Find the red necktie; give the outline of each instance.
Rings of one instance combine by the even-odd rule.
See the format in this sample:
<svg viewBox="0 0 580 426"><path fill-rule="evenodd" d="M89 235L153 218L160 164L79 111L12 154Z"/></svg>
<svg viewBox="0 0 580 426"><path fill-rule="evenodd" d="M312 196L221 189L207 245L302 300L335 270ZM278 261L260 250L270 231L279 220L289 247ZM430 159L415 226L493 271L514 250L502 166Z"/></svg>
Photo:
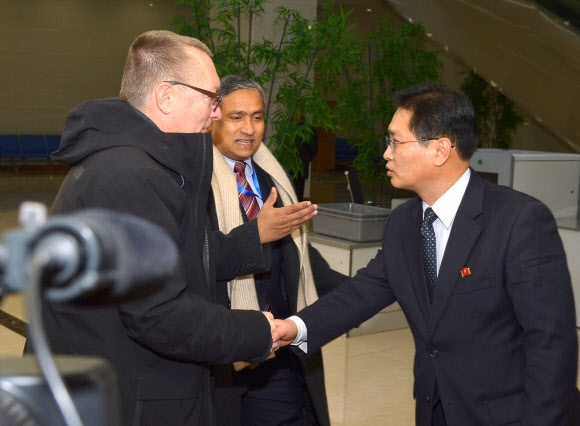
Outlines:
<svg viewBox="0 0 580 426"><path fill-rule="evenodd" d="M236 178L238 185L240 201L246 213L248 220L253 220L258 215L260 208L255 195L246 179L245 170L246 164L245 162L237 161L234 166L234 171L236 174Z"/></svg>

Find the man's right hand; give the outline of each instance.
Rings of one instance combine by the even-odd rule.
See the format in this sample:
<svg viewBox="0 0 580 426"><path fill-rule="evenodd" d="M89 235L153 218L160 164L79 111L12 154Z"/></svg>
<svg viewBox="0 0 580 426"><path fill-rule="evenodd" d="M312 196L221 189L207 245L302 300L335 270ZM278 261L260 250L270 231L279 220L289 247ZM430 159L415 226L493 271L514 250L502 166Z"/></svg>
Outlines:
<svg viewBox="0 0 580 426"><path fill-rule="evenodd" d="M263 244L278 240L286 236L313 218L318 212L316 204L306 201L278 208L274 207L276 201L278 196L277 189L273 187L270 195L263 205L257 218L261 244Z"/></svg>
<svg viewBox="0 0 580 426"><path fill-rule="evenodd" d="M290 345L294 340L298 333L298 328L295 322L288 319L284 320L278 319L274 320L276 327L272 332L272 339L274 343L279 342L279 346L282 347Z"/></svg>

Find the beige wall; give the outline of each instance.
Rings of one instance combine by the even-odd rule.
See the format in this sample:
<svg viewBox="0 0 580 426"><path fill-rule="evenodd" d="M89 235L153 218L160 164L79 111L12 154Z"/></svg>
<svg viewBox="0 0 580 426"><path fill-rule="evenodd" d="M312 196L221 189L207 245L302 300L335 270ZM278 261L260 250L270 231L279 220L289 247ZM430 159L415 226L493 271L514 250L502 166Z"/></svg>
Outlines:
<svg viewBox="0 0 580 426"><path fill-rule="evenodd" d="M136 36L149 29L164 29L168 27L169 16L175 13L174 0L0 0L0 87L4 102L0 103L0 133L61 133L67 112L79 103L87 99L117 96L128 47Z"/></svg>
<svg viewBox="0 0 580 426"><path fill-rule="evenodd" d="M0 88L4 101L0 105L0 133L60 133L69 110L84 100L117 96L128 47L138 34L153 29L169 29L169 17L176 13L175 0L0 0ZM262 40L262 33L272 34L272 16L276 8L281 5L293 8L309 19L314 19L316 12L316 0L295 0L290 3L279 0L272 0L267 5L265 17L255 23L253 38Z"/></svg>

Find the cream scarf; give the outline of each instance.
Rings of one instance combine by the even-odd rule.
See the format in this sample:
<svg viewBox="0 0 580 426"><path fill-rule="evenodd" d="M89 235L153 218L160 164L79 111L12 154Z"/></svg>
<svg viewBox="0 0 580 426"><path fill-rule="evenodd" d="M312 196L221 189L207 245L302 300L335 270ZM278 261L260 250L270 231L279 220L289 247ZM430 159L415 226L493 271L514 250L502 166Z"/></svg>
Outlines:
<svg viewBox="0 0 580 426"><path fill-rule="evenodd" d="M214 165L212 180L212 188L214 195L220 230L227 234L234 228L243 224L243 220L239 202L237 185L235 177L230 167L218 149L214 145L213 152ZM303 226L291 233L291 237L299 252L300 264L300 270L297 303L297 310L301 309L317 300L317 296L308 252L307 229ZM262 143L251 159L271 176L284 206L298 202L292 185L285 171L267 147ZM260 310L257 298L253 276L248 274L247 276L238 277L228 283L228 290L232 309L253 310Z"/></svg>

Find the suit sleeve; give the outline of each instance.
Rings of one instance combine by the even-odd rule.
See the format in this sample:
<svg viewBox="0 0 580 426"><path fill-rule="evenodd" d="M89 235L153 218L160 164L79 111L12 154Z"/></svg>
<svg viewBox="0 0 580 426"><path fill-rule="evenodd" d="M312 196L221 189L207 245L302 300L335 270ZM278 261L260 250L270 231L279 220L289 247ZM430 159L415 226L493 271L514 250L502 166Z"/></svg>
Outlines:
<svg viewBox="0 0 580 426"><path fill-rule="evenodd" d="M370 261L366 268L360 269L356 275L322 297L318 301L298 312L297 316L303 320L307 329L307 356L319 350L322 346L372 317L382 309L396 301L390 288L384 267L383 250L379 250L375 258ZM306 355L301 351L293 347L296 353L300 356Z"/></svg>
<svg viewBox="0 0 580 426"><path fill-rule="evenodd" d="M508 289L518 321L522 328L524 336L526 367L524 374L525 403L523 424L530 425L567 424L565 418L569 415L571 404L570 400L576 393L577 361L577 338L574 301L565 252L552 215L546 206L538 202L534 203L520 212L512 231L505 265Z"/></svg>

